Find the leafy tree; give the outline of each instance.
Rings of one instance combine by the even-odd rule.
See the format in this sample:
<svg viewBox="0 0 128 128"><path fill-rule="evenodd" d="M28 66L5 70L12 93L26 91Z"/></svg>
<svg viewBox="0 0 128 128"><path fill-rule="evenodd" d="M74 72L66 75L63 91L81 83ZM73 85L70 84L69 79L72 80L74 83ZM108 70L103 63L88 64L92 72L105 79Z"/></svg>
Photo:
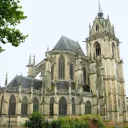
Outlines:
<svg viewBox="0 0 128 128"><path fill-rule="evenodd" d="M26 121L24 126L31 128L42 128L43 124L42 121L44 121L44 117L39 113L38 112L34 112L30 117L28 121Z"/></svg>
<svg viewBox="0 0 128 128"><path fill-rule="evenodd" d="M20 21L25 19L28 17L24 16L24 12L22 10L22 6L19 5L20 1L21 0L0 0L0 43L4 44L9 43L10 43L14 46L16 47L19 46L20 43L24 42L27 36L23 35L20 31L20 30L15 28L19 23L20 25ZM4 51L4 50L0 45L0 52Z"/></svg>

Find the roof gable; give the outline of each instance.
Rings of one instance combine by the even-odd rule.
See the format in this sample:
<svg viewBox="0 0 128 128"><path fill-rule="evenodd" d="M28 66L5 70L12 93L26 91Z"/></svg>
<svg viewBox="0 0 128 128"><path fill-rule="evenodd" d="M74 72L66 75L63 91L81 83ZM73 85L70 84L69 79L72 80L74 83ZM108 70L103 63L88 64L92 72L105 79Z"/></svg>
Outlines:
<svg viewBox="0 0 128 128"><path fill-rule="evenodd" d="M83 56L84 54L84 53L81 48L79 44L77 44L79 43L75 41L64 36L61 36L61 37L53 49L54 50L69 50L73 52L77 52L78 48L80 52Z"/></svg>

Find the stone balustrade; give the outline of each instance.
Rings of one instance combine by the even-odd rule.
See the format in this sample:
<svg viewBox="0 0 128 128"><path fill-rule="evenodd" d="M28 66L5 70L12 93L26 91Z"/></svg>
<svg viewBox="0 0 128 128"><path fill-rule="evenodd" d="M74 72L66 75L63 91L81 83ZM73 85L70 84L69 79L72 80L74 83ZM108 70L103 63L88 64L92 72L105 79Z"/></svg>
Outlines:
<svg viewBox="0 0 128 128"><path fill-rule="evenodd" d="M40 95L41 94L41 90L39 90L33 89L33 94L36 95Z"/></svg>
<svg viewBox="0 0 128 128"><path fill-rule="evenodd" d="M31 89L29 88L22 88L22 93L27 94L29 94L31 91Z"/></svg>
<svg viewBox="0 0 128 128"><path fill-rule="evenodd" d="M67 89L60 89L56 92L59 94L68 94L69 92L69 90Z"/></svg>
<svg viewBox="0 0 128 128"><path fill-rule="evenodd" d="M5 89L7 93L8 92L17 93L19 92L19 87L9 87Z"/></svg>

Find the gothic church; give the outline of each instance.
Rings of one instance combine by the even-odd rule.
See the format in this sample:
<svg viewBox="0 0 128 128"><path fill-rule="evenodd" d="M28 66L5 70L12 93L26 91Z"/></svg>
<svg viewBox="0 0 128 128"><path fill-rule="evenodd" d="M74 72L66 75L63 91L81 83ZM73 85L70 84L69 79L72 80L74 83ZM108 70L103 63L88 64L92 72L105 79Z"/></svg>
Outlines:
<svg viewBox="0 0 128 128"><path fill-rule="evenodd" d="M99 3L99 11L97 16L92 23L94 24L89 26L89 37L85 39L87 52L85 56L78 42L75 41L64 36L60 37L57 43L52 50L48 50L45 54L46 58L37 64L35 64L35 56L31 62L31 57L30 55L28 66L28 75L27 77L20 75L15 76L13 80L9 84L6 75L5 86L0 88L0 124L7 124L9 115L12 123L18 126L23 124L33 112L39 112L47 118L50 119L56 118L60 116L86 114L98 114L102 117L104 121L124 121L128 120L127 113L127 109L125 89L122 65L123 63L120 57L120 41L116 36L114 31L114 27L111 23L109 17L106 20L104 17ZM40 80L36 79L36 75L40 74Z"/></svg>

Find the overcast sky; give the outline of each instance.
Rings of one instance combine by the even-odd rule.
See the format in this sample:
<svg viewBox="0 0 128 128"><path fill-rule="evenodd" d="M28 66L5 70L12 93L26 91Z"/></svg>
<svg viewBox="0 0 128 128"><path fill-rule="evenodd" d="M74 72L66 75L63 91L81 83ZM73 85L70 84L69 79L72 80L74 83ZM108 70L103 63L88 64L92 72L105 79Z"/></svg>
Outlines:
<svg viewBox="0 0 128 128"><path fill-rule="evenodd" d="M83 42L88 35L89 31L88 27L90 22L91 26L97 14L98 10L98 0L35 0L37 1L31 0L21 0L21 4L23 7L24 14L29 17L19 25L20 30L25 34L29 34L29 36L23 44L16 48L8 44L3 47L7 50L0 54L0 86L4 86L6 72L8 72L8 81L10 82L16 75L16 74L20 75L22 71L22 75L27 76L27 66L30 53L33 55L36 54L36 63L37 63L44 59L45 55L45 51L47 50L47 46L51 50L55 45L63 33L63 35L72 39L76 41L78 40L84 52L86 52L85 42ZM109 15L112 24L114 24L115 29L115 33L117 37L121 41L120 48L121 57L124 62L123 69L124 67L124 74L126 90L127 97L128 95L128 52L128 16L127 12L128 12L128 0L100 0L101 5L103 13L105 18Z"/></svg>

